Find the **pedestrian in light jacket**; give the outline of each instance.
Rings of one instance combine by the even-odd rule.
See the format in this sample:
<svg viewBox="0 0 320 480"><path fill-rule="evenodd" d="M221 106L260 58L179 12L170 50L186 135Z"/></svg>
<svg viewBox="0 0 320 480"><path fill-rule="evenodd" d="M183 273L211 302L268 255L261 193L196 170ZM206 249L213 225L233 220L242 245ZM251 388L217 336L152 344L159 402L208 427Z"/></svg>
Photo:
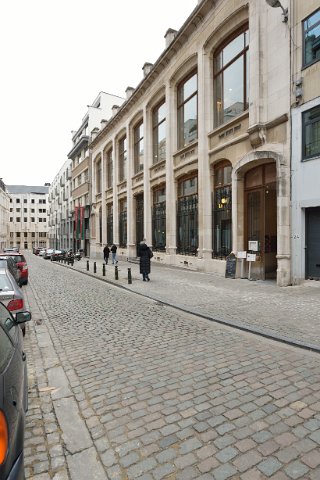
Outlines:
<svg viewBox="0 0 320 480"><path fill-rule="evenodd" d="M151 250L146 243L145 238L144 240L140 242L138 250L138 257L140 257L140 273L143 277L143 281L150 281L149 275L151 271L151 261L150 261L153 255Z"/></svg>
<svg viewBox="0 0 320 480"><path fill-rule="evenodd" d="M118 263L116 256L117 248L117 247L114 243L111 247L112 259L112 264L114 264Z"/></svg>

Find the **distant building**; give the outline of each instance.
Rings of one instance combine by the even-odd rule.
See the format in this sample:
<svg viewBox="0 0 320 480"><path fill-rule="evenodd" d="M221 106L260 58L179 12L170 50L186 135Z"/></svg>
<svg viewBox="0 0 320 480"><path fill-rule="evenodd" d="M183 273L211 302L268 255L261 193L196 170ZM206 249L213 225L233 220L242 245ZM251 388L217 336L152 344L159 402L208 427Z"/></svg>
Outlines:
<svg viewBox="0 0 320 480"><path fill-rule="evenodd" d="M51 184L49 188L49 222L48 235L49 247L57 249L68 249L73 248L73 231L72 208L71 183L71 160L67 160L61 168Z"/></svg>
<svg viewBox="0 0 320 480"><path fill-rule="evenodd" d="M72 162L72 192L73 205L72 209L74 226L73 233L73 246L74 250L83 249L86 256L91 252L89 251L90 239L89 234L90 228L91 204L91 164L88 146L92 135L106 124L113 113L114 109L121 105L125 99L101 91L91 106L88 106L88 110L82 121L81 125L72 137L73 147L67 156Z"/></svg>
<svg viewBox="0 0 320 480"><path fill-rule="evenodd" d="M9 230L8 228L9 216L9 212L10 198L6 190L6 187L2 179L0 179L0 251L7 246L8 234Z"/></svg>
<svg viewBox="0 0 320 480"><path fill-rule="evenodd" d="M10 195L9 228L9 239L6 246L17 246L22 249L31 249L35 246L48 247L48 197L49 183L43 186L8 185L7 190Z"/></svg>

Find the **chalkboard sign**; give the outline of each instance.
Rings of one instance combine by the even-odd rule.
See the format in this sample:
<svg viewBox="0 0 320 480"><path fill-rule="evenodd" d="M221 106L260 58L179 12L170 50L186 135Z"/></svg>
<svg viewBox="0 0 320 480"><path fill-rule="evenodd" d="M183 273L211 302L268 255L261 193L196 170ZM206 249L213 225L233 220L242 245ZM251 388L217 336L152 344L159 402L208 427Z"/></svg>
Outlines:
<svg viewBox="0 0 320 480"><path fill-rule="evenodd" d="M236 264L237 260L235 255L231 253L226 259L226 267L225 278L235 278L236 268Z"/></svg>

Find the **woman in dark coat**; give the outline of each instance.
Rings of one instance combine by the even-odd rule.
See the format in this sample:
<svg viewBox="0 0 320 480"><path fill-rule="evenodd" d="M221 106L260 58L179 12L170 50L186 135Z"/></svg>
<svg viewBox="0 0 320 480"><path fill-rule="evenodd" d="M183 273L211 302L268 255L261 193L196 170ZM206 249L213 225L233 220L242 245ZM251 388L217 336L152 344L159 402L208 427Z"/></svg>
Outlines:
<svg viewBox="0 0 320 480"><path fill-rule="evenodd" d="M151 264L150 260L153 255L150 249L147 245L144 239L143 241L141 241L139 246L138 255L140 258L140 273L143 277L143 281L150 281L149 275L151 271Z"/></svg>

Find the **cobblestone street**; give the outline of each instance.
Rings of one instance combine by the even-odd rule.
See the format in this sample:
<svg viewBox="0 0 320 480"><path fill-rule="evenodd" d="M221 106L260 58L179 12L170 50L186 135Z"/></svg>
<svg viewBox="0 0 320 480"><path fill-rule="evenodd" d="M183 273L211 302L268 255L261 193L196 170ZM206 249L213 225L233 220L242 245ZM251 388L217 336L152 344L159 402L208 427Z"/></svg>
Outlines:
<svg viewBox="0 0 320 480"><path fill-rule="evenodd" d="M318 354L228 327L173 308L164 303L176 304L205 312L211 308L203 301L212 295L211 289L224 289L224 279L197 281L201 274L180 271L182 285L165 285L165 268L147 284L137 279L134 266L134 282L126 290L84 274L85 259L70 269L29 254L30 282L24 289L33 317L27 328L25 343L29 372L29 410L26 423L25 460L27 480L97 480L226 479L257 480L271 478L277 480L293 479L320 480L320 358ZM270 299L271 329L277 330L274 313L280 311L281 295L293 313L299 315L304 304L311 304L320 289L306 289L305 294L275 287L267 283L263 291L249 281L250 289L257 289L259 295ZM299 342L300 332L305 332L304 341L318 344L318 326L313 322L319 314L312 311L304 326L300 317L293 335ZM255 319L259 328L259 309L264 323L266 303L255 307L254 294L247 290L247 311L243 307L241 320L230 312L230 317L235 321ZM223 294L232 294L231 284L244 296L245 283L236 280L228 283ZM216 315L227 317L229 297ZM191 291L193 283L197 283L198 302ZM141 295L145 293L149 296L155 288L158 296L155 300ZM280 335L291 333L289 320ZM308 332L308 320L314 327L314 334ZM190 278L190 291L188 296L186 277ZM172 296L168 299L166 293L168 287L172 289ZM119 265L124 272L128 264Z"/></svg>

